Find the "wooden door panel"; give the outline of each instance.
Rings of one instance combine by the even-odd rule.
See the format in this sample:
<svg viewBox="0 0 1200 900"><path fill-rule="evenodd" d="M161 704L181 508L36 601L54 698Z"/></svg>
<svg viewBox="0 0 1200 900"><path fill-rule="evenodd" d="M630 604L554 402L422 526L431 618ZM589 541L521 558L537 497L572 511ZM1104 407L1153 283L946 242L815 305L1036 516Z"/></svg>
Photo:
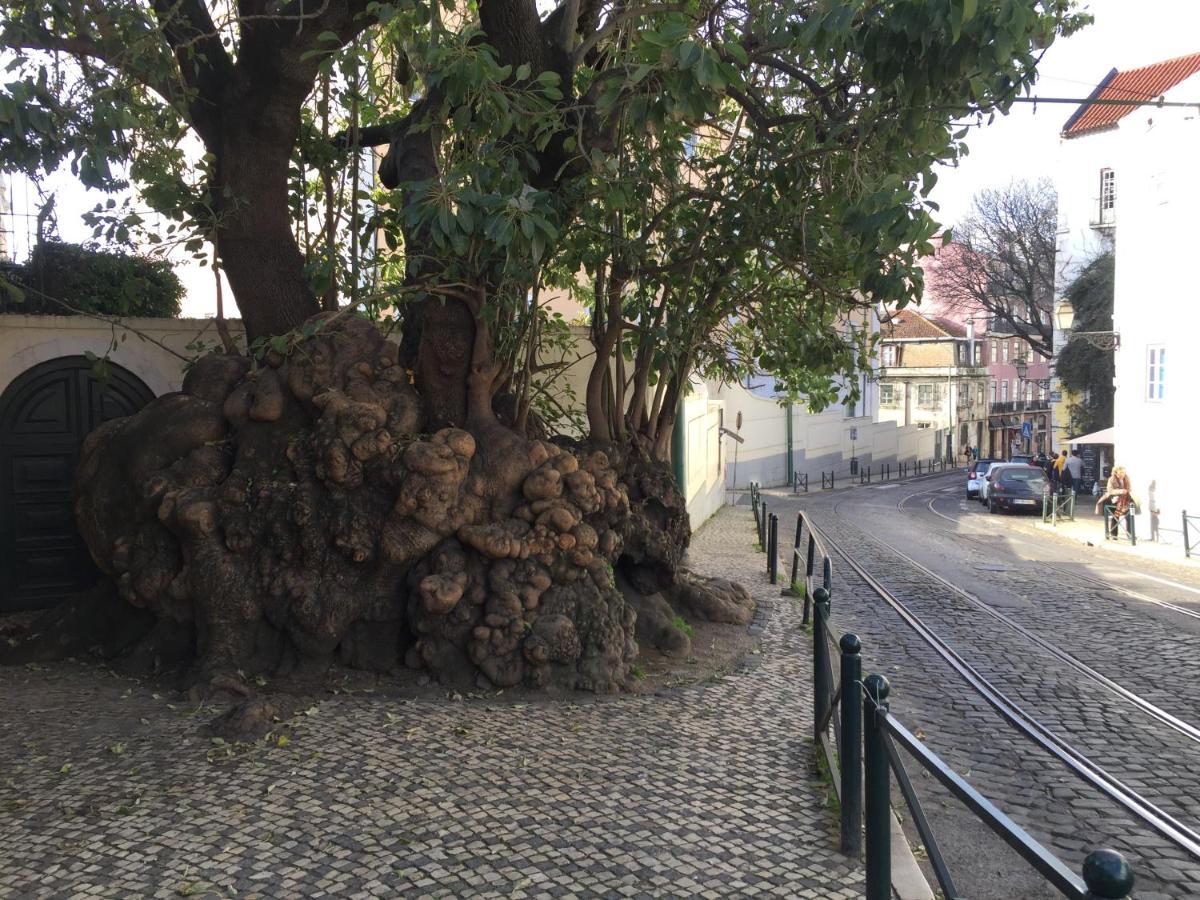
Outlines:
<svg viewBox="0 0 1200 900"><path fill-rule="evenodd" d="M154 396L138 378L119 366L109 363L109 376L103 385L94 378L90 361L83 357L66 357L36 366L22 374L0 395L0 611L52 606L66 595L94 583L97 571L76 529L72 509L72 489L79 447L89 431L103 421L134 413Z"/></svg>

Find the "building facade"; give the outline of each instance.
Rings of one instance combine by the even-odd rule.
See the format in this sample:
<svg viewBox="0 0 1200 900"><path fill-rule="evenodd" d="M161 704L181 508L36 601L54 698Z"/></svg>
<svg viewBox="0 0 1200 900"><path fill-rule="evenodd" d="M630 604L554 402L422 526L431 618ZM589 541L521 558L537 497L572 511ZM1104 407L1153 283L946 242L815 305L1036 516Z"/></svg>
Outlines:
<svg viewBox="0 0 1200 900"><path fill-rule="evenodd" d="M1077 242L1085 228L1113 247L1115 255L1113 335L1108 338L1116 342L1114 387L1113 462L1126 466L1138 504L1138 538L1180 543L1183 513L1200 514L1200 490L1182 459L1200 437L1192 386L1200 383L1200 359L1191 347L1191 320L1200 298L1194 267L1196 213L1200 206L1200 178L1195 161L1200 141L1200 116L1194 104L1200 93L1200 52L1125 72L1111 72L1097 87L1092 97L1137 100L1145 105L1114 106L1082 105L1064 126L1060 203L1066 218L1059 217L1063 270L1070 271ZM1056 346L1085 337L1056 333ZM1191 105L1171 108L1172 101Z"/></svg>
<svg viewBox="0 0 1200 900"><path fill-rule="evenodd" d="M879 420L936 432L939 454L956 460L967 448L981 448L986 437L988 373L980 361L980 349L972 322L965 326L948 318L924 316L910 309L888 312L881 324L879 360Z"/></svg>
<svg viewBox="0 0 1200 900"><path fill-rule="evenodd" d="M1051 434L1049 404L1051 371L1049 360L1036 351L1007 323L993 321L981 341L981 364L986 367L988 375L988 436L986 444L981 444L981 453L995 459L1008 458L1015 453L1035 454L1049 451Z"/></svg>

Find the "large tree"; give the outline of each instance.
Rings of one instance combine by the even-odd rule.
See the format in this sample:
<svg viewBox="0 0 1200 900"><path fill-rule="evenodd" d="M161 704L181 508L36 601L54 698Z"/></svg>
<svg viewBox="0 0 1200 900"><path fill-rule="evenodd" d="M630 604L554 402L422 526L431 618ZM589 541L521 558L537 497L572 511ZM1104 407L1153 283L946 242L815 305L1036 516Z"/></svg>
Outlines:
<svg viewBox="0 0 1200 900"><path fill-rule="evenodd" d="M973 199L971 210L951 231L957 248L937 270L941 295L963 311L984 311L1000 328L1015 333L1033 349L1048 358L1052 355L1053 324L1051 318L1054 294L1057 223L1057 196L1053 184L1045 178L1033 182L1016 180L1003 188L982 190Z"/></svg>
<svg viewBox="0 0 1200 900"><path fill-rule="evenodd" d="M639 641L684 652L674 613L745 622L749 602L736 586L693 580L678 568L689 529L667 466L677 408L693 371L727 377L765 366L818 403L834 396L833 379L865 359L867 337L844 324L856 304L904 304L920 293L919 259L937 228L922 197L936 166L962 151L956 118L1002 109L1033 81L1038 52L1082 21L1068 0L918 0L639 3L564 0L550 10L530 0L432 4L345 1L206 4L198 0L23 0L4 23L4 43L27 51L0 100L4 164L35 171L69 163L85 183L110 188L127 179L192 242L212 241L255 346L249 357L207 356L190 371L183 390L93 434L84 449L77 512L93 554L129 603L152 611L143 650L194 649L194 679L341 660L386 668L399 656L444 678L611 689L624 684ZM589 303L595 356L586 392L587 435L548 441L535 409L546 338L562 333L541 300L551 288L574 290ZM362 147L387 146L369 209L358 186ZM120 236L145 216L99 210L96 225ZM395 309L403 339L386 341L376 314ZM198 136L206 152L188 169L187 134Z"/></svg>
<svg viewBox="0 0 1200 900"><path fill-rule="evenodd" d="M1078 435L1109 427L1113 424L1115 363L1113 351L1100 349L1084 340L1073 340L1061 349L1055 365L1056 373L1065 388L1078 395L1078 400L1071 405L1069 426L1072 434ZM1075 330L1082 332L1112 332L1113 325L1115 257L1112 251L1101 254L1086 264L1064 292L1075 311Z"/></svg>

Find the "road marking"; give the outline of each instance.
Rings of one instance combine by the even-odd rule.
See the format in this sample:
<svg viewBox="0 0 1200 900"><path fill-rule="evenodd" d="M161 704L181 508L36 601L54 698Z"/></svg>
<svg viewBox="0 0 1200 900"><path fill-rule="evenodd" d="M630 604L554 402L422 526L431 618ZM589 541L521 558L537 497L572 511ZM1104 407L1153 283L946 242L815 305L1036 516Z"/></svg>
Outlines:
<svg viewBox="0 0 1200 900"><path fill-rule="evenodd" d="M898 484L884 484L882 485L877 485L872 487L872 489L881 490L888 490L893 489L899 486Z"/></svg>
<svg viewBox="0 0 1200 900"><path fill-rule="evenodd" d="M1200 589L1195 588L1165 579L1143 573L1132 573L1136 577L1148 579L1192 593L1200 595ZM1131 573L1106 573L1110 577L1129 577Z"/></svg>

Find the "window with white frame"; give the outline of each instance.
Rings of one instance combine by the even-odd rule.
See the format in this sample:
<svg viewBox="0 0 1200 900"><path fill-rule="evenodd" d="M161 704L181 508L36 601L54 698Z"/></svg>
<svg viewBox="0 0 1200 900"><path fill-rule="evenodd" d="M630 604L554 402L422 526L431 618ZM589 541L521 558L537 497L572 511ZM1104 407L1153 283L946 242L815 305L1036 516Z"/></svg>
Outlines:
<svg viewBox="0 0 1200 900"><path fill-rule="evenodd" d="M985 392L984 385L980 382L977 386L977 401L979 404L983 404L985 400Z"/></svg>
<svg viewBox="0 0 1200 900"><path fill-rule="evenodd" d="M998 358L997 345L997 341L993 338L991 341L991 352L989 358L991 362L995 362Z"/></svg>
<svg viewBox="0 0 1200 900"><path fill-rule="evenodd" d="M993 379L990 383L990 391L991 403L997 403L997 382Z"/></svg>
<svg viewBox="0 0 1200 900"><path fill-rule="evenodd" d="M1147 350L1147 387L1146 400L1151 401L1162 401L1165 397L1165 377L1166 349L1164 345L1148 345Z"/></svg>
<svg viewBox="0 0 1200 900"><path fill-rule="evenodd" d="M886 367L892 367L897 365L898 349L896 345L893 344L883 345L881 357L882 365Z"/></svg>
<svg viewBox="0 0 1200 900"><path fill-rule="evenodd" d="M931 407L936 405L940 398L940 385L936 384L922 384L918 386L918 405L924 407Z"/></svg>
<svg viewBox="0 0 1200 900"><path fill-rule="evenodd" d="M1002 344L1002 361L1007 365L1009 358L1009 343L1006 339Z"/></svg>
<svg viewBox="0 0 1200 900"><path fill-rule="evenodd" d="M1008 393L1009 383L1007 379L1001 381L1001 402L1008 402Z"/></svg>
<svg viewBox="0 0 1200 900"><path fill-rule="evenodd" d="M1099 217L1101 223L1108 224L1115 222L1115 171L1110 168L1102 168L1100 172Z"/></svg>
<svg viewBox="0 0 1200 900"><path fill-rule="evenodd" d="M892 406L897 404L897 398L895 390L895 385L888 383L881 383L879 387L880 397L880 402L881 406Z"/></svg>
<svg viewBox="0 0 1200 900"><path fill-rule="evenodd" d="M957 347L958 351L958 362L961 364L966 364L967 360L967 345L964 343L958 343Z"/></svg>

